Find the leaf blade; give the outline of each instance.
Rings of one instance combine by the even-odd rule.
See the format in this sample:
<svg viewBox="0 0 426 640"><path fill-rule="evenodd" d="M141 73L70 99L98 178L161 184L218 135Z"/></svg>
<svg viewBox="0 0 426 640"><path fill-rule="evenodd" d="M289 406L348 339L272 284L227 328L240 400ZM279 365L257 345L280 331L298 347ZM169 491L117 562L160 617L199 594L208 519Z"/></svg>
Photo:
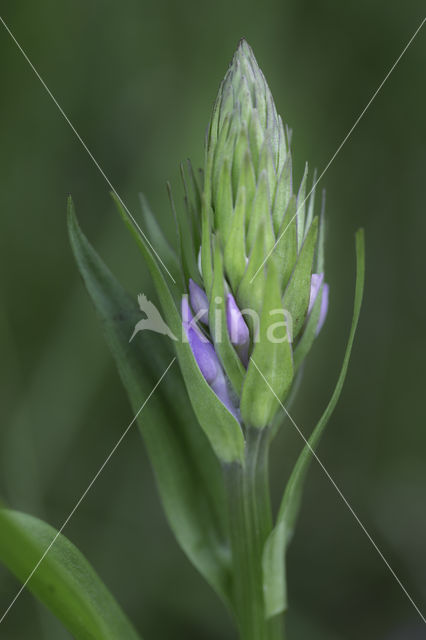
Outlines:
<svg viewBox="0 0 426 640"><path fill-rule="evenodd" d="M32 516L0 507L0 559L24 584L50 545L51 547L28 582L28 588L39 599L58 617L77 640L120 640L124 638L131 640L140 640L140 637L111 594L92 567L77 548L62 534L58 534L53 527Z"/></svg>
<svg viewBox="0 0 426 640"><path fill-rule="evenodd" d="M159 492L168 521L179 543L191 561L224 600L228 601L228 568L226 554L226 520L223 510L223 483L220 466L204 433L197 425L180 376L169 376L166 384L161 384L139 417L138 422L155 474ZM150 357L146 358L146 341L138 335L129 346L129 338L140 315L135 300L128 295L102 262L79 228L71 203L68 221L71 242L78 266L89 294L100 317L107 342L117 365L121 379L128 393L135 414L136 413L171 360L170 350L164 349L164 342L159 339L155 349L150 348ZM175 409L172 422L168 405Z"/></svg>

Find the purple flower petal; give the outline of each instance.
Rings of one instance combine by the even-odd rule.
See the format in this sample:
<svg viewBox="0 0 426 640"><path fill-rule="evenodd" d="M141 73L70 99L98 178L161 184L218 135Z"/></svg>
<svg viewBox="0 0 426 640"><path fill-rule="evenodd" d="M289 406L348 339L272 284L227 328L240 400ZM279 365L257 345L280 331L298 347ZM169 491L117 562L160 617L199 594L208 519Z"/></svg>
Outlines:
<svg viewBox="0 0 426 640"><path fill-rule="evenodd" d="M222 368L220 361L212 344L197 326L191 312L187 296L183 296L182 301L182 324L186 334L188 341L197 364L202 374L206 381L221 401L234 416L238 421L238 411L231 400L225 375Z"/></svg>
<svg viewBox="0 0 426 640"><path fill-rule="evenodd" d="M320 290L324 277L324 273L318 274L314 273L311 277L310 300L309 299L308 315L310 314L315 303L315 301Z"/></svg>
<svg viewBox="0 0 426 640"><path fill-rule="evenodd" d="M209 305L207 296L204 290L191 279L189 279L189 288L190 300L193 311L197 315L199 320L208 326L208 317Z"/></svg>
<svg viewBox="0 0 426 640"><path fill-rule="evenodd" d="M329 285L326 283L324 283L322 294L320 313L317 327L316 332L316 337L321 330L326 318L328 310L329 296Z"/></svg>
<svg viewBox="0 0 426 640"><path fill-rule="evenodd" d="M214 382L217 377L220 366L218 358L213 346L210 342L203 342L197 330L190 326L188 326L187 333L190 346L196 361L204 377L210 386Z"/></svg>
<svg viewBox="0 0 426 640"><path fill-rule="evenodd" d="M244 365L247 366L248 362L248 352L250 341L250 335L248 327L242 315L232 294L228 293L226 301L226 313L228 330L231 342L235 347Z"/></svg>

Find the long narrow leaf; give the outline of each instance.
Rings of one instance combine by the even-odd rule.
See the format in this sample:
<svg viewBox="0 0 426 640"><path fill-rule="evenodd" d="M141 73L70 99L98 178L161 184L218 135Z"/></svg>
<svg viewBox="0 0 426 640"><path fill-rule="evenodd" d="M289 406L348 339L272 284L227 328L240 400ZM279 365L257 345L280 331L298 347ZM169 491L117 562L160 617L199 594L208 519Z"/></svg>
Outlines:
<svg viewBox="0 0 426 640"><path fill-rule="evenodd" d="M24 583L28 578L53 540L56 540L28 582L28 589L57 616L77 640L140 640L140 637L107 588L79 550L63 535L57 536L56 530L49 525L34 517L20 512L0 508L0 561L4 564Z"/></svg>
<svg viewBox="0 0 426 640"><path fill-rule="evenodd" d="M340 374L333 394L324 412L299 456L286 487L279 511L276 524L265 544L263 556L263 572L266 616L271 617L282 612L286 609L286 590L284 564L286 547L291 539L299 510L305 477L315 450L340 396L346 375L361 308L364 284L365 262L364 234L362 229L356 233L356 256L357 260L356 281L353 316L349 337Z"/></svg>
<svg viewBox="0 0 426 640"><path fill-rule="evenodd" d="M223 487L219 464L205 436L198 426L187 402L185 389L176 368L175 375L171 371L141 413L138 421L156 477L158 488L169 523L184 551L207 580L224 599L228 599L228 571L222 495ZM103 263L80 230L71 205L68 219L71 242L78 266L101 320L107 342L114 357L122 380L136 414L171 360L171 354L165 359L160 349L151 348L147 358L146 341L137 335L129 345L129 340L135 324L140 318L136 303L124 290Z"/></svg>

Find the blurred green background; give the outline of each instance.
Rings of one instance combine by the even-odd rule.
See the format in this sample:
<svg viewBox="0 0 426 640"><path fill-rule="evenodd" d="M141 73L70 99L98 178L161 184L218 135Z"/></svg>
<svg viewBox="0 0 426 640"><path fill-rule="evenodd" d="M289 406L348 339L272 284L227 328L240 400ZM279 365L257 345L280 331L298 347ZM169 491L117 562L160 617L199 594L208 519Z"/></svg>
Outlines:
<svg viewBox="0 0 426 640"><path fill-rule="evenodd" d="M202 163L204 134L217 89L241 35L247 37L270 84L279 112L292 128L296 181L300 180L305 159L321 172L424 16L424 0L401 4L398 0L347 2L299 0L175 2L171 0L107 2L2 2L1 14L131 211L138 215L138 191L145 191L161 223L172 230L164 181L170 178L179 201L178 163L189 156L197 166ZM131 419L131 411L69 249L65 223L65 198L72 193L83 230L131 293L152 291L143 262L115 211L104 180L4 29L0 24L0 299L1 388L0 393L0 494L12 507L30 512L59 527ZM329 398L337 376L349 328L354 280L354 230L363 224L367 240L367 285L361 321L346 387L320 449L320 457L421 609L426 610L426 520L425 337L426 137L425 26L321 182L327 191L327 279L331 286L329 319L310 357L293 417L308 434ZM234 638L227 613L178 548L164 518L137 428L131 431L64 532L84 552L147 639ZM289 553L289 640L407 640L426 637L424 624L320 468L312 464L298 532ZM12 640L26 638L65 640L70 637L41 605L24 592L0 627L0 637ZM302 442L291 426L285 427L274 445L271 471L276 501ZM0 567L0 614L17 592L18 582Z"/></svg>

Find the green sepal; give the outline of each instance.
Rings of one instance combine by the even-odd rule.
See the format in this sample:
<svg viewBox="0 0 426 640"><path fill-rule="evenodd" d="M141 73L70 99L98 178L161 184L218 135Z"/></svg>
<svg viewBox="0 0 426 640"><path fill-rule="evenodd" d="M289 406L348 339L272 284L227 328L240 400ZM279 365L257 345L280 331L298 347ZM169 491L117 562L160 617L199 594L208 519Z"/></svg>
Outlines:
<svg viewBox="0 0 426 640"><path fill-rule="evenodd" d="M206 434L217 456L224 462L242 461L244 450L244 440L240 425L206 382L197 364L187 341L179 339L174 343L177 356L193 408L201 426ZM176 307L165 279L144 240L138 233L118 199L113 194L113 198L124 221L136 240L143 255L154 283L166 321L173 334L178 337L182 337L182 321L181 316Z"/></svg>
<svg viewBox="0 0 426 640"><path fill-rule="evenodd" d="M216 238L214 254L214 270L213 283L209 303L209 325L215 347L227 375L238 397L240 396L243 379L245 374L245 370L237 353L230 340L227 325L226 302L225 295L223 265L219 239Z"/></svg>
<svg viewBox="0 0 426 640"><path fill-rule="evenodd" d="M292 341L296 338L300 331L304 323L309 304L312 269L313 261L317 238L318 228L318 218L314 218L309 229L290 279L283 296L283 307L288 311L292 318L293 330Z"/></svg>
<svg viewBox="0 0 426 640"><path fill-rule="evenodd" d="M127 618L119 605L82 553L64 536L58 533L54 528L35 517L16 511L0 508L0 561L24 584L31 575L27 585L28 589L57 616L76 640L140 640L140 636Z"/></svg>
<svg viewBox="0 0 426 640"><path fill-rule="evenodd" d="M245 187L241 187L238 191L237 200L235 206L231 225L228 237L221 240L225 243L224 252L224 263L226 274L234 292L236 292L246 269L245 229L246 191Z"/></svg>
<svg viewBox="0 0 426 640"><path fill-rule="evenodd" d="M240 412L244 423L255 428L263 428L270 424L280 403L266 383L261 374L264 376L280 400L284 399L291 385L293 378L293 371L292 352L286 326L283 326L286 321L283 313L276 313L283 310L281 303L281 291L277 272L272 262L268 268L264 302L260 318L260 323L257 341L252 352L242 390ZM277 323L279 323L280 331L276 333Z"/></svg>
<svg viewBox="0 0 426 640"><path fill-rule="evenodd" d="M304 482L313 454L319 443L322 434L332 414L340 396L345 379L359 318L364 288L365 260L364 231L360 228L356 235L356 256L357 260L356 275L356 282L353 314L350 332L341 369L334 392L325 410L300 454L287 483L278 514L276 523L265 544L263 556L263 572L265 603L265 610L267 618L282 613L286 607L286 591L284 561L284 554L293 534L300 506Z"/></svg>

